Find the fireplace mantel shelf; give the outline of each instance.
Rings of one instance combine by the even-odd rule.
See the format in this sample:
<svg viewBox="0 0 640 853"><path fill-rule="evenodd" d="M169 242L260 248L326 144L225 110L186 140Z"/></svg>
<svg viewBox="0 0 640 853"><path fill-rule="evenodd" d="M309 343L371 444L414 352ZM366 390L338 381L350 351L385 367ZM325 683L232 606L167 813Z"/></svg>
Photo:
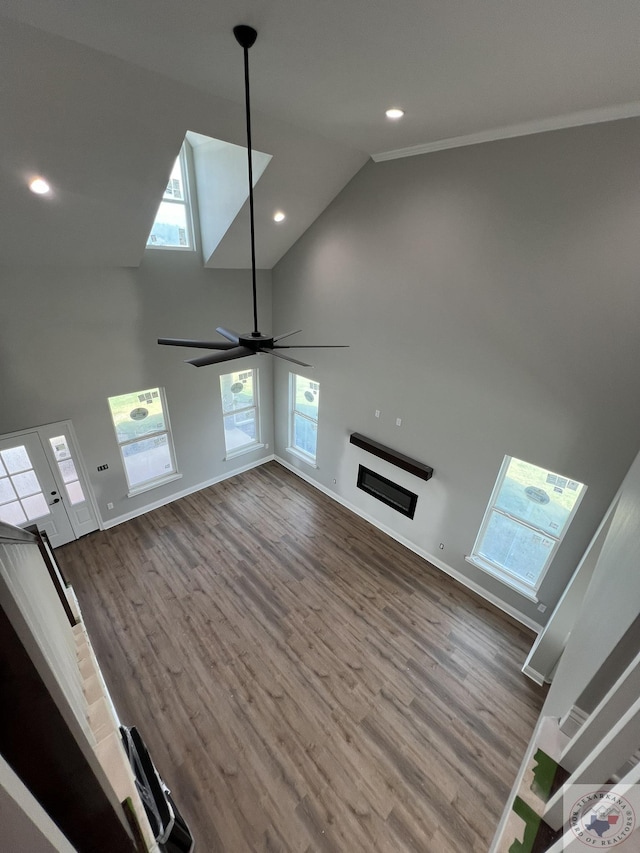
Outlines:
<svg viewBox="0 0 640 853"><path fill-rule="evenodd" d="M424 480L429 480L433 475L433 468L425 464L413 459L382 444L357 433L350 434L350 443L398 467L403 469Z"/></svg>

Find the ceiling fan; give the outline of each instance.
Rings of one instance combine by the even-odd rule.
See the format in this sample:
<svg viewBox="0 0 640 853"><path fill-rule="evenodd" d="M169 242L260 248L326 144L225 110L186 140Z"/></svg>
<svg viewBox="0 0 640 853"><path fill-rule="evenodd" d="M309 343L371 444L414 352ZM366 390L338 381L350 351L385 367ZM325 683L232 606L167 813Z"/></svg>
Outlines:
<svg viewBox="0 0 640 853"><path fill-rule="evenodd" d="M253 309L254 328L252 332L240 333L219 326L215 330L227 341L223 342L174 338L159 338L157 344L198 348L213 350L210 354L196 358L188 359L187 363L200 367L246 357L258 353L267 353L305 367L312 366L279 351L283 349L318 348L312 345L281 345L280 341L302 331L297 330L272 337L261 333L258 328L257 305L253 181L248 50L256 41L258 31L247 25L238 25L232 30L239 45L243 48L248 162L251 256ZM344 347L348 345L317 345L324 348Z"/></svg>

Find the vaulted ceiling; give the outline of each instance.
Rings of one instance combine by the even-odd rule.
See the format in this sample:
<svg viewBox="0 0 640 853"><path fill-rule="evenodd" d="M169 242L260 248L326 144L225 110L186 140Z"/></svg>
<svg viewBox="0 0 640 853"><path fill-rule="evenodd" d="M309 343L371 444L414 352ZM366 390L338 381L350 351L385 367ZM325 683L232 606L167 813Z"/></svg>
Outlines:
<svg viewBox="0 0 640 853"><path fill-rule="evenodd" d="M256 189L258 266L271 268L370 156L379 159L401 149L414 150L640 113L638 99L640 22L636 0L485 0L372 2L368 0L260 0L229 4L222 1L108 0L0 0L0 190L2 201L0 260L7 264L138 265L173 160L187 129L238 144L244 144L242 55L230 31L236 23L251 23L260 33L251 54L255 147L274 156ZM244 209L225 235L209 266L248 267L247 213ZM26 190L26 178L44 173L55 188L50 199L36 198ZM384 118L385 108L402 106L406 116L395 124ZM287 211L287 222L277 226L270 217L276 207Z"/></svg>

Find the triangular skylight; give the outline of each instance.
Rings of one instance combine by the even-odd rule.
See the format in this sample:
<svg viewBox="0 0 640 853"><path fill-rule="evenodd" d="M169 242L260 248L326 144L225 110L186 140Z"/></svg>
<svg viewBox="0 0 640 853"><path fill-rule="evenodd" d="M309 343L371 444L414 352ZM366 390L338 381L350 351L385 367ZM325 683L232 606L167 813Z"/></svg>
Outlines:
<svg viewBox="0 0 640 853"><path fill-rule="evenodd" d="M194 132L188 131L185 138L185 157L177 159L161 203L147 246L178 249L193 247L189 235L189 223L185 221L185 200L197 208L197 216L192 217L199 225L200 243L204 265L208 265L221 241L247 200L248 196L247 167L247 148ZM253 182L255 186L272 158L272 155L253 150ZM184 173L185 169L195 186L190 186Z"/></svg>
<svg viewBox="0 0 640 853"><path fill-rule="evenodd" d="M192 149L200 225L202 251L205 267L209 262L216 249L248 198L247 163L247 148L188 131L186 138ZM272 155L253 150L253 182L255 186L272 158Z"/></svg>

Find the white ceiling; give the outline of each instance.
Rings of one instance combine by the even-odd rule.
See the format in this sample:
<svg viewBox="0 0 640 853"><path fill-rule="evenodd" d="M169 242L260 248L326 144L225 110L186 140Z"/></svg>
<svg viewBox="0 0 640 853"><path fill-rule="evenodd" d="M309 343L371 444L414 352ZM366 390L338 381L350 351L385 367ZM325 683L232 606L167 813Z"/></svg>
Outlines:
<svg viewBox="0 0 640 853"><path fill-rule="evenodd" d="M251 23L260 33L251 53L254 144L274 157L256 191L258 265L270 268L369 157L416 146L437 147L440 140L491 137L493 129L523 125L528 131L563 123L563 115L580 113L575 122L638 112L640 20L637 0L440 0L400 0L384 3L367 0L248 0L232 3L215 0L127 0L0 0L0 111L0 191L2 195L1 257L10 262L137 265L175 153L187 129L243 144L242 54L230 31L236 23ZM246 211L221 242L215 266L247 266ZM26 172L45 172L57 190L53 200L34 199L22 189ZM407 110L402 122L390 123L382 114L392 104ZM278 206L289 213L285 227L272 225L269 214Z"/></svg>

